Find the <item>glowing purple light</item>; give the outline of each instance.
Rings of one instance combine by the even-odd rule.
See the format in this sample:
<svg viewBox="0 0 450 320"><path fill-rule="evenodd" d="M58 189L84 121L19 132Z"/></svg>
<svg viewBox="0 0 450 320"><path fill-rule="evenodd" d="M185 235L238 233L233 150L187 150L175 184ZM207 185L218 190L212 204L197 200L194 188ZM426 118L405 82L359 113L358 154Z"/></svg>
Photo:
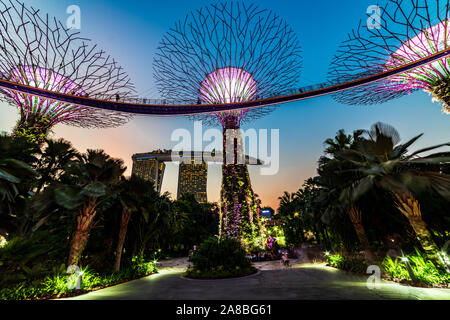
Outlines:
<svg viewBox="0 0 450 320"><path fill-rule="evenodd" d="M46 90L75 95L87 95L80 86L66 77L47 69L34 66L19 66L10 71L10 81ZM51 123L60 122L67 119L74 113L84 108L39 97L23 93L19 93L8 89L9 97L16 102L22 109L26 116L31 115L40 115L48 117Z"/></svg>
<svg viewBox="0 0 450 320"><path fill-rule="evenodd" d="M200 94L203 102L209 104L239 103L249 101L253 99L257 90L257 84L251 74L240 68L227 67L225 68L219 69L207 75L203 82L201 83ZM239 127L241 121L243 116L246 112L244 109L240 111L222 113L218 114L217 117L224 127Z"/></svg>
<svg viewBox="0 0 450 320"><path fill-rule="evenodd" d="M403 43L401 47L392 54L386 64L387 69L396 68L405 64L405 61L408 62L416 61L446 49L450 45L449 41L450 31L448 22L443 22L427 29ZM446 63L446 59L441 59L423 67L428 70L437 70L447 72L447 70L442 70L442 62Z"/></svg>
<svg viewBox="0 0 450 320"><path fill-rule="evenodd" d="M394 69L408 63L416 61L448 48L450 44L450 26L448 21L444 21L425 30L402 44L389 58L384 66L386 70ZM450 78L449 65L448 58L444 58L429 64L419 67L411 71L396 75L389 79L395 83L388 88L392 91L403 90L423 89L428 92L441 80ZM444 102L444 112L448 113L449 111ZM436 100L442 100L437 97Z"/></svg>
<svg viewBox="0 0 450 320"><path fill-rule="evenodd" d="M236 103L248 101L252 99L256 92L256 83L251 74L242 69L231 67L219 69L206 76L205 80L202 82L200 92L202 99L205 103L215 104L230 103Z"/></svg>

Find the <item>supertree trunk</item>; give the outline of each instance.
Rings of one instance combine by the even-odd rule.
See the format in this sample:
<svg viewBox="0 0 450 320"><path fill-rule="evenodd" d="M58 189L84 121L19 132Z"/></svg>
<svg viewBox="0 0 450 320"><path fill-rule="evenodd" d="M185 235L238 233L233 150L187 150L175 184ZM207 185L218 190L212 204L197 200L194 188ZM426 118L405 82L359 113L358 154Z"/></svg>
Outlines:
<svg viewBox="0 0 450 320"><path fill-rule="evenodd" d="M219 230L220 236L231 237L240 240L243 245L248 249L255 246L263 246L261 235L261 223L255 195L251 185L251 181L247 165L245 163L245 157L243 147L243 142L239 126L236 122L231 121L225 124L223 132L223 155L222 178L221 201L221 216ZM231 158L229 152L232 150L233 155Z"/></svg>
<svg viewBox="0 0 450 320"><path fill-rule="evenodd" d="M25 117L21 115L21 119L17 123L13 130L12 135L18 137L22 137L26 138L31 142L41 144L43 144L48 137L48 136L51 131L52 124L51 121L44 117L45 116L39 117L33 117L29 119L25 119Z"/></svg>
<svg viewBox="0 0 450 320"><path fill-rule="evenodd" d="M281 94L287 92L287 88L297 87L302 65L300 44L297 36L291 27L275 13L244 2L229 1L215 4L200 9L187 15L185 19L177 22L161 40L154 62L154 72L157 88L163 98L196 101L198 105L205 104L237 104ZM257 243L260 248L266 244L262 242L264 229L260 222L255 222L255 218L259 220L257 207L248 172L246 163L223 163L223 182L221 194L220 236L229 235L240 239L244 246ZM268 114L272 108L257 108L209 114L199 114L193 117L214 125L220 123L224 130L224 141L226 136L226 129L239 129L242 122L246 123Z"/></svg>

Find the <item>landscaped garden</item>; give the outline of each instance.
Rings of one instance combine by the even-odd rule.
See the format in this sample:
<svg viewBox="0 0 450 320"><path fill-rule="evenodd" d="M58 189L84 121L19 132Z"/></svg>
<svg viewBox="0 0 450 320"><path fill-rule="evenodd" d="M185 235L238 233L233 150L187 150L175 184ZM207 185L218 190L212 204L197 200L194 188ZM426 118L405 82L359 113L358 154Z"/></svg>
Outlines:
<svg viewBox="0 0 450 320"><path fill-rule="evenodd" d="M400 135L392 126L377 122L370 130L358 130L349 135L340 129L336 137L325 140L325 155L318 160L318 175L310 179L295 193L286 192L281 196L277 218L281 220L287 243L297 246L304 242L320 246L329 265L341 269L358 273L366 273L369 265L379 265L384 278L417 286L439 286L448 287L450 283L450 262L448 256L450 233L450 219L448 213L450 194L450 154L447 150L450 143L418 149L413 147L422 135L401 143Z"/></svg>
<svg viewBox="0 0 450 320"><path fill-rule="evenodd" d="M134 176L124 178L125 167L122 160L112 158L101 150L89 150L84 154L78 153L67 140L48 140L44 143L34 142L27 138L1 134L0 142L0 299L31 299L55 297L84 292L144 276L157 272L156 263L161 258L186 256L190 248L217 233L218 227L217 204L199 204L192 195L187 194L176 200L172 200L169 194L159 194L151 183Z"/></svg>
<svg viewBox="0 0 450 320"><path fill-rule="evenodd" d="M78 153L67 140L47 140L43 143L5 134L0 136L0 194L2 201L0 207L0 264L1 282L0 299L44 299L69 296L95 290L155 273L159 259L187 256L190 249L196 246L184 276L193 279L225 279L256 274L252 261L280 259L282 252L306 246L316 246L329 266L365 275L370 264L380 266L384 278L411 285L448 287L450 280L447 252L450 222L447 212L450 183L448 162L450 154L445 152L430 153L443 145L409 152L419 136L401 145L397 130L387 125L378 123L369 130L359 130L348 136L342 129L334 139L327 139L325 155L319 159L318 176L308 180L300 190L293 194L286 193L280 197L280 207L271 220L260 216L260 235L244 235L240 238L219 234L220 207L216 204L199 204L192 195L186 194L174 201L169 194L159 194L152 184L134 176L125 179L123 161L111 157L101 150L89 150L84 154Z"/></svg>

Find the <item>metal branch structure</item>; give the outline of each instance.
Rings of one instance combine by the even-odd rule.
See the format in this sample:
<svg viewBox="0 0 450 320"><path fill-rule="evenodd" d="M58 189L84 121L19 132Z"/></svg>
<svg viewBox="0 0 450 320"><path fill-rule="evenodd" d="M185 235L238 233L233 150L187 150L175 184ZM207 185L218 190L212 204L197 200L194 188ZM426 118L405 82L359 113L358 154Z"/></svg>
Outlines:
<svg viewBox="0 0 450 320"><path fill-rule="evenodd" d="M360 23L359 27L350 34L348 40L341 45L331 64L329 75L329 81L351 81L362 77L397 69L407 64L427 57L450 48L449 0L387 0L386 4L381 8L379 14L371 17L375 21L379 20L379 25L369 25ZM446 56L440 59L405 72L396 74L386 79L339 93L334 96L337 101L350 105L383 103L419 90L430 93L433 97L433 101L441 101L444 113L450 113L450 58Z"/></svg>
<svg viewBox="0 0 450 320"><path fill-rule="evenodd" d="M231 1L211 5L192 12L183 20L176 23L162 39L154 61L154 74L157 87L163 98L197 101L197 106L215 104L237 104L285 94L287 90L296 86L299 79L302 65L301 52L297 36L285 21L273 12L248 3ZM224 130L224 160L221 199L222 215L220 233L239 239L251 246L247 241L257 238L259 219L255 197L252 189L247 166L235 162L230 164L226 161L227 143L226 134L228 130L239 130L242 124L260 117L270 112L271 108L243 109L195 117L210 124L219 122ZM232 140L234 154L243 153L241 137Z"/></svg>
<svg viewBox="0 0 450 320"><path fill-rule="evenodd" d="M285 21L272 12L244 2L224 2L206 7L190 13L184 20L178 21L162 39L154 61L154 74L157 87L163 97L167 99L192 100L200 104L231 102L235 103L283 95L287 90L296 86L300 75L302 63L300 46L297 36ZM243 111L236 114L240 124L267 114L267 110L261 109L248 112ZM223 114L218 113L213 119L220 120ZM212 118L205 116L204 121Z"/></svg>
<svg viewBox="0 0 450 320"><path fill-rule="evenodd" d="M131 96L134 89L126 73L113 59L95 46L89 44L89 40L80 37L79 33L68 29L59 21L40 14L39 10L29 7L17 0L0 0L0 73L2 78L12 82L50 91L99 99L112 100ZM125 113L110 111L61 102L13 90L1 89L1 99L17 107L20 112L20 118L14 130L13 134L26 136L33 140L42 142L54 126L59 123L86 128L103 128L119 126L129 121L131 116Z"/></svg>
<svg viewBox="0 0 450 320"><path fill-rule="evenodd" d="M203 105L195 104L199 101L137 98L106 100L93 99L88 97L72 95L29 86L12 82L2 79L0 74L0 88L13 91L19 93L27 94L58 102L73 104L90 108L96 108L111 111L116 111L139 115L166 117L213 114L231 111L270 107L314 98L337 93L387 79L395 75L411 71L412 70L450 56L450 47L437 53L404 65L397 68L368 76L359 77L355 80L344 82L341 81L320 83L304 87L289 89L286 95L268 97L260 100L255 100L238 103Z"/></svg>

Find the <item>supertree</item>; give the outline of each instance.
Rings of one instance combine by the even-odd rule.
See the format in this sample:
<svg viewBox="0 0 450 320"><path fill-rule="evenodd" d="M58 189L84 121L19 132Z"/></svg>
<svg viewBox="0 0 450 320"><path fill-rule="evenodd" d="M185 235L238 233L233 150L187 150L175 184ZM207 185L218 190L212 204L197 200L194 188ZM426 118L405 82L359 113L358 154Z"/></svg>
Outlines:
<svg viewBox="0 0 450 320"><path fill-rule="evenodd" d="M39 10L26 6L18 0L0 1L0 71L2 78L17 83L57 92L93 98L113 100L125 98L131 95L134 89L127 75L119 65L95 45L90 45L88 40L80 37L79 32L70 30L54 18L50 19L48 15L40 15ZM59 102L9 90L1 90L2 95L0 99L18 107L21 116L13 130L13 135L25 136L34 141L43 142L56 124L60 123L87 128L104 128L118 126L127 122L131 116L117 112L111 112Z"/></svg>
<svg viewBox="0 0 450 320"><path fill-rule="evenodd" d="M162 39L154 61L154 74L158 90L164 98L196 101L200 104L240 103L282 93L297 84L302 63L298 38L286 22L273 12L260 8L253 4L232 1L214 4L192 12L183 21L178 21ZM222 168L222 177L220 235L237 238L246 243L253 241L263 241L259 238L261 226L254 193L252 188L247 165L237 161L238 155L243 155L243 142L239 133L242 124L267 114L272 109L259 109L217 113L213 115L199 117L208 124L219 123L223 129L223 146L224 162ZM227 150L234 150L234 160L227 160ZM231 134L227 137L229 131L234 131L235 135Z"/></svg>
<svg viewBox="0 0 450 320"><path fill-rule="evenodd" d="M448 48L450 44L449 0L389 0L380 8L379 13L371 16L368 24L360 23L359 27L350 34L348 40L342 44L332 62L329 74L329 79L334 82L339 82L353 80L360 77L391 70L426 57ZM336 100L349 105L382 103L411 93L417 90L422 90L429 93L433 96L433 101L441 101L444 113L450 113L450 58L446 57L436 61L416 68L410 71L395 75L385 80L346 91L335 95Z"/></svg>

